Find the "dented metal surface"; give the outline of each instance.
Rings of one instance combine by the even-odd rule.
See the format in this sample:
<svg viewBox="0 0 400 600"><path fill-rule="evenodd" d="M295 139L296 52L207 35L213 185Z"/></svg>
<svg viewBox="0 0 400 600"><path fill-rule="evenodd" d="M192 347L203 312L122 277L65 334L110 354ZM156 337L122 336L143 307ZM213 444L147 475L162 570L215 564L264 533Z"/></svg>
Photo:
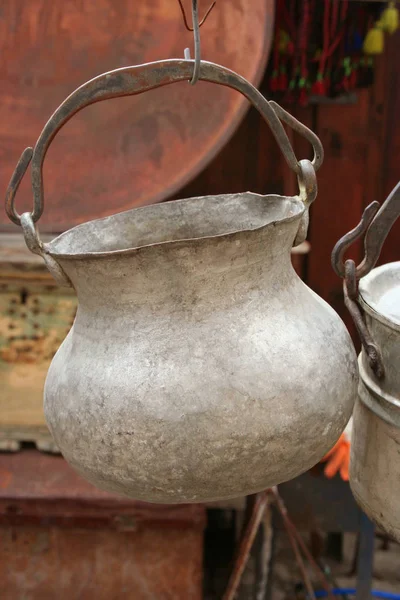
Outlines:
<svg viewBox="0 0 400 600"><path fill-rule="evenodd" d="M81 474L100 487L152 502L198 502L244 495L291 478L313 465L334 444L350 416L357 383L357 369L353 346L345 328L333 310L308 289L294 273L290 260L291 248L305 209L299 199L240 194L178 201L132 211L80 226L58 237L47 246L72 281L80 302L75 323L49 368L45 390L45 412L50 429L64 456Z"/></svg>

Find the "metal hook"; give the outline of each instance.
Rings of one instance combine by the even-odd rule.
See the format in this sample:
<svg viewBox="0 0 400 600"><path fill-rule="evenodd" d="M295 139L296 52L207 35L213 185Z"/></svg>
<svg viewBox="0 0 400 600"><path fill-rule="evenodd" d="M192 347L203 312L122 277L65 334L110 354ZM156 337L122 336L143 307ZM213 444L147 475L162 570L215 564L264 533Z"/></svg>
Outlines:
<svg viewBox="0 0 400 600"><path fill-rule="evenodd" d="M193 75L190 81L191 85L194 85L199 79L201 56L200 27L203 25L216 3L216 0L211 4L201 22L199 22L198 9L198 0L192 0L192 17L193 27L190 27L188 23L183 5L182 0L178 0L181 10L185 26L188 31L193 31L194 35L194 41L195 61ZM186 60L190 60L190 50L186 47L184 54Z"/></svg>
<svg viewBox="0 0 400 600"><path fill-rule="evenodd" d="M362 277L371 271L375 266L378 260L384 243L392 227L400 216L400 181L392 191L379 209L372 221L365 235L364 241L365 257L358 267L357 272L358 277Z"/></svg>
<svg viewBox="0 0 400 600"><path fill-rule="evenodd" d="M379 257L384 242L396 220L400 217L400 181L389 195L381 207L378 202L374 201L365 209L360 222L354 229L342 237L336 244L332 253L332 267L339 276L344 277L345 271L345 266L343 262L343 258L344 254L351 245L364 234L364 248L365 252L363 260L358 266L356 270L357 280L369 273L374 267Z"/></svg>
<svg viewBox="0 0 400 600"><path fill-rule="evenodd" d="M182 14L184 22L184 24L187 30L193 32L194 28L189 26L186 15L185 10L182 3L182 0L178 0L179 4ZM199 23L199 28L204 24L209 15L216 4L216 0L210 5L210 6L205 14L203 18Z"/></svg>
<svg viewBox="0 0 400 600"><path fill-rule="evenodd" d="M340 277L345 278L345 269L344 256L346 252L361 236L365 234L380 207L379 201L374 201L366 207L360 221L355 228L346 234L336 243L331 255L331 264L336 274Z"/></svg>
<svg viewBox="0 0 400 600"><path fill-rule="evenodd" d="M352 317L360 338L370 366L377 379L382 379L385 374L381 353L379 348L374 342L367 326L362 308L358 301L358 281L373 269L378 260L383 244L393 225L400 216L400 181L381 206L375 201L366 208L358 225L338 241L333 250L331 260L333 268L338 275L344 278L344 296L345 304ZM350 259L343 262L344 254L351 245L362 236L364 234L364 257L361 263L356 267L354 261Z"/></svg>

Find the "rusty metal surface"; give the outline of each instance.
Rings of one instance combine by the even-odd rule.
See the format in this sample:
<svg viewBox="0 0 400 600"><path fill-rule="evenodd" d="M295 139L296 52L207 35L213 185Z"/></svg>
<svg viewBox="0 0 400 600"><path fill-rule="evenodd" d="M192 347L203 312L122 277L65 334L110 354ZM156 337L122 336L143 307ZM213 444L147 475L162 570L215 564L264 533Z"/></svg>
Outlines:
<svg viewBox="0 0 400 600"><path fill-rule="evenodd" d="M0 528L0 598L7 600L202 600L202 532L197 529L181 529L177 526L169 529L144 528L137 532L122 532L76 529L67 530L52 527L34 528Z"/></svg>
<svg viewBox="0 0 400 600"><path fill-rule="evenodd" d="M268 505L268 491L263 491L255 495L251 498L252 504L252 508L251 513L238 546L236 559L222 600L234 600L239 589L241 580L250 556L251 551L260 525Z"/></svg>
<svg viewBox="0 0 400 600"><path fill-rule="evenodd" d="M316 598L311 580L306 568L305 559L309 564L318 580L319 579L323 589L327 592L327 598L333 600L332 588L328 581L322 568L317 563L289 516L285 503L277 488L271 488L252 496L248 497L249 516L237 549L236 557L228 584L222 600L233 600L237 597L237 593L256 538L257 532L263 518L264 513L268 506L273 502L281 517L292 547L309 599L314 600Z"/></svg>
<svg viewBox="0 0 400 600"><path fill-rule="evenodd" d="M124 99L110 105L90 107L64 129L52 148L45 171L46 191L51 200L51 206L43 221L44 230L60 231L79 222L146 203L158 201L172 194L206 165L230 136L246 108L246 101L232 92L200 82L194 87L184 82L167 90L156 90L144 97ZM185 45L192 45L192 34L185 30L177 0L156 0L145 2L83 0L78 6L71 0L47 3L42 0L14 1L5 6L0 19L0 32L2 60L1 138L0 185L4 189L23 146L35 141L46 120L63 98L84 81L107 69L169 57L182 57ZM237 71L254 83L258 83L268 57L273 21L273 0L235 0L217 3L202 32L203 57L219 62ZM29 185L22 185L22 208L30 209ZM0 227L7 224L3 214L0 218Z"/></svg>
<svg viewBox="0 0 400 600"><path fill-rule="evenodd" d="M368 329L363 312L358 301L358 282L355 263L352 259L348 259L345 264L345 278L343 284L344 301L356 327L360 340L364 349L370 366L378 379L383 379L385 371L380 349L374 341Z"/></svg>

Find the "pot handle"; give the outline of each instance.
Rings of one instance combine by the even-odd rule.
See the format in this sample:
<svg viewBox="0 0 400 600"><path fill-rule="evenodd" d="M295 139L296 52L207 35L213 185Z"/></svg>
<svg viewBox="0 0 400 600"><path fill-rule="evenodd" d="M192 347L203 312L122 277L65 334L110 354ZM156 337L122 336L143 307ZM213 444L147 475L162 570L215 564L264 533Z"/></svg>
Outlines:
<svg viewBox="0 0 400 600"><path fill-rule="evenodd" d="M56 134L71 117L85 107L100 101L123 96L134 95L179 81L189 80L192 76L194 60L171 59L137 66L124 67L100 75L82 85L64 100L48 121L38 139L34 149L26 148L19 161L9 184L6 195L6 213L15 224L24 226L15 206L15 196L21 181L31 161L31 174L34 210L24 220L30 223L30 231L34 233L34 225L43 213L44 205L43 164L47 151ZM243 94L260 113L268 124L289 165L298 176L301 196L308 206L314 199L316 194L315 173L323 162L323 149L320 141L316 135L273 101L269 101L251 84L245 79L231 70L213 63L201 61L199 79L232 88ZM284 122L310 142L314 151L313 161L298 161L281 121Z"/></svg>
<svg viewBox="0 0 400 600"><path fill-rule="evenodd" d="M381 380L384 376L384 367L381 352L373 340L366 324L362 308L358 300L358 288L359 280L370 272L375 266L379 258L382 247L392 227L400 216L400 181L386 199L382 206L376 201L367 206L358 225L337 242L332 252L331 260L332 266L338 276L343 277L343 287L345 304L352 317L371 368L377 378ZM357 267L352 259L344 260L344 255L351 245L364 235L364 258Z"/></svg>

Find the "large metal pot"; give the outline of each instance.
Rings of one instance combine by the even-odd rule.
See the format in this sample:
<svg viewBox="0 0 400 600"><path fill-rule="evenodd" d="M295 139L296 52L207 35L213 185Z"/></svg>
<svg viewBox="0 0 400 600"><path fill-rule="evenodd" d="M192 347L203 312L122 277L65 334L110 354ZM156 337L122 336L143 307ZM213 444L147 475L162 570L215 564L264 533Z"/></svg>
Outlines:
<svg viewBox="0 0 400 600"><path fill-rule="evenodd" d="M362 508L371 518L396 539L400 540L400 262L395 262L373 269L370 274L360 280L359 299L365 315L368 328L372 338L380 350L384 367L384 375L379 381L370 367L365 350L361 352L359 359L360 375L359 396L355 406L351 448L350 483L354 496Z"/></svg>
<svg viewBox="0 0 400 600"><path fill-rule="evenodd" d="M188 199L136 209L77 226L47 244L41 243L35 223L43 210L42 162L50 143L63 124L78 110L98 100L136 93L175 81L187 81L193 74L193 61L173 60L109 72L83 85L60 106L43 130L33 153L28 149L23 155L8 190L7 209L11 219L22 226L29 249L40 254L57 279L76 288L79 304L75 323L50 365L45 388L45 415L56 443L72 466L90 481L103 488L147 501L166 503L210 501L253 493L291 478L310 468L334 445L350 417L357 388L358 373L356 355L345 326L335 312L302 282L290 264L291 247L306 237L308 207L316 195L315 171L323 160L319 139L274 103L269 102L250 84L228 69L201 61L199 76L204 80L232 87L246 96L267 120L289 163L298 175L300 194L292 198L248 193ZM14 205L15 192L32 156L34 212L18 215ZM314 145L314 161L297 161L280 119L304 135Z"/></svg>

